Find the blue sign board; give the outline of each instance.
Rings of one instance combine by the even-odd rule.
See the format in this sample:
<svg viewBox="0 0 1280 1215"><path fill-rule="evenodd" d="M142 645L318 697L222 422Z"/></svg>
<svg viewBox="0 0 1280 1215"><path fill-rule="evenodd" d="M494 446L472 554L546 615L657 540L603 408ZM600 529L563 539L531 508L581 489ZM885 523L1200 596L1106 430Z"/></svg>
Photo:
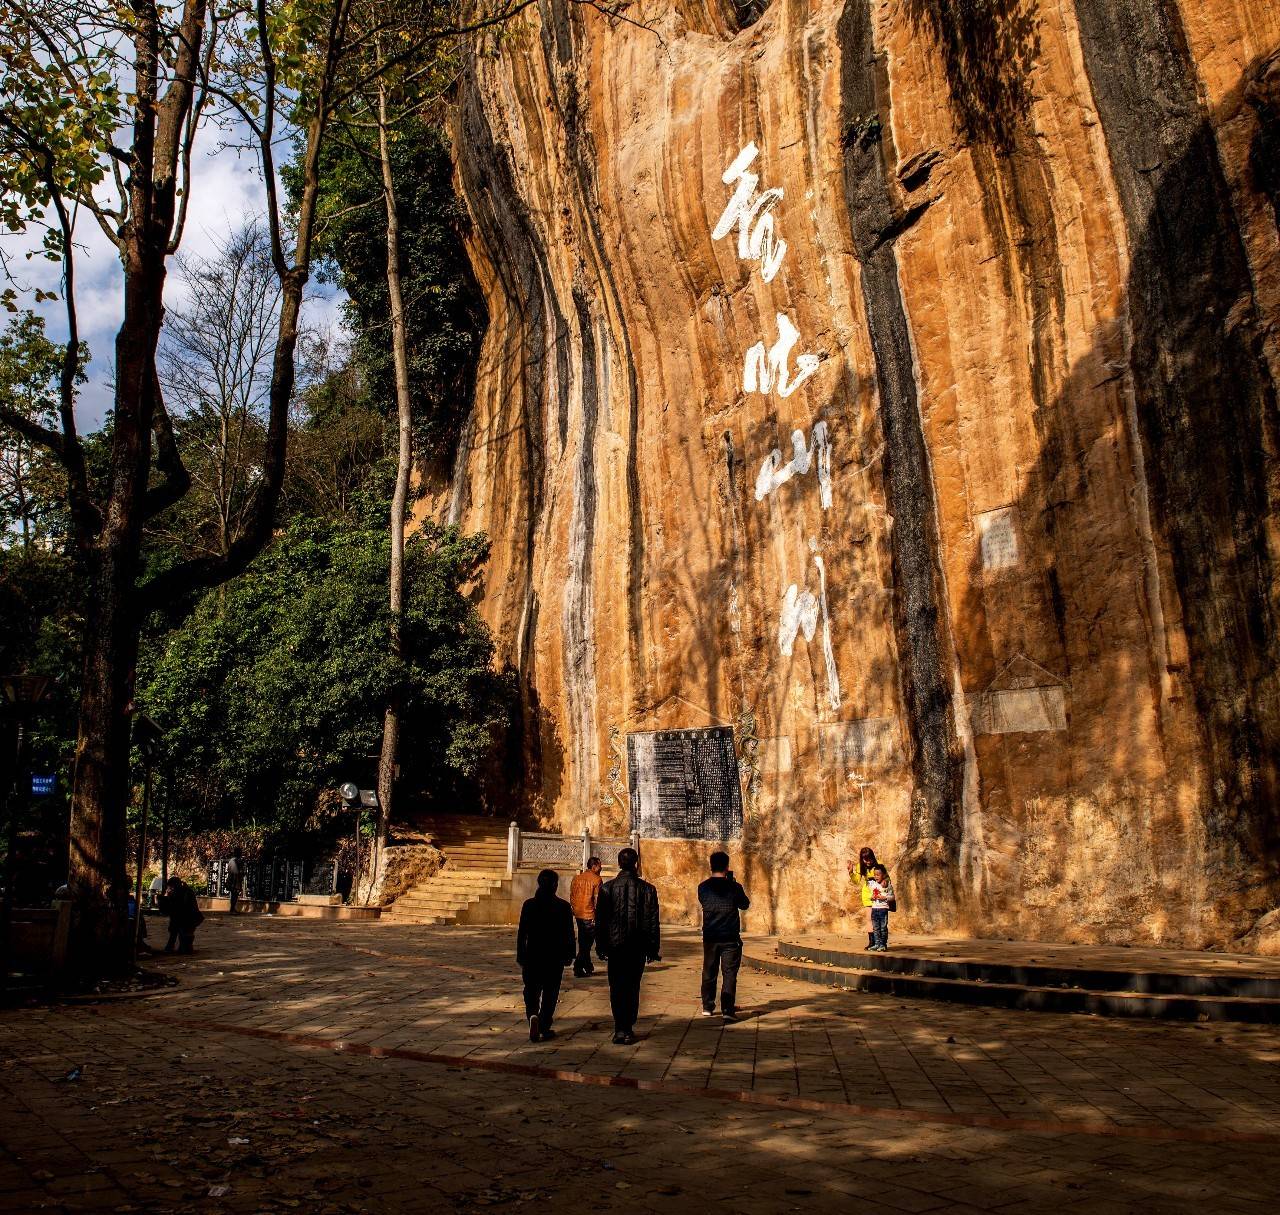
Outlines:
<svg viewBox="0 0 1280 1215"><path fill-rule="evenodd" d="M56 777L51 774L31 774L31 795L36 796L47 796L53 794L56 784Z"/></svg>

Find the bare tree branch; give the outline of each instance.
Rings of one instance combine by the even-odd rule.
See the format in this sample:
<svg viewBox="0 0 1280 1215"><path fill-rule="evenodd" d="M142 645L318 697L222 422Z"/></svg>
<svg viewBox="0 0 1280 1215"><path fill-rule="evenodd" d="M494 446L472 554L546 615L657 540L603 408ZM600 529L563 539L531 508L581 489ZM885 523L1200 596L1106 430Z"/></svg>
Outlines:
<svg viewBox="0 0 1280 1215"><path fill-rule="evenodd" d="M540 0L512 0L496 13L462 24L427 30L407 40L397 53L388 57L361 75L347 88L336 92L332 99L332 107L337 110L352 97L365 91L382 75L392 71L414 58L433 43L483 31L504 24L525 10L536 5Z"/></svg>
<svg viewBox="0 0 1280 1215"><path fill-rule="evenodd" d="M613 20L628 24L652 34L657 38L659 45L665 45L659 32L645 22L635 20L625 14L625 9L630 7L629 0L572 0L573 4L592 9Z"/></svg>
<svg viewBox="0 0 1280 1215"><path fill-rule="evenodd" d="M6 426L32 443L40 446L52 452L61 458L63 451L63 436L58 432L41 425L25 415L0 404L0 425Z"/></svg>

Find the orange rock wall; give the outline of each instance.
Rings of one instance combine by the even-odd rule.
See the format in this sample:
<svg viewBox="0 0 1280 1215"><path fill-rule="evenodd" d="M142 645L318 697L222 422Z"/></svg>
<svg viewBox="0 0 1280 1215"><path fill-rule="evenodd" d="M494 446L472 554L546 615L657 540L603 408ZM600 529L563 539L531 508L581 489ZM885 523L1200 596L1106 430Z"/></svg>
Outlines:
<svg viewBox="0 0 1280 1215"><path fill-rule="evenodd" d="M746 818L734 865L754 897L753 930L856 926L843 866L861 844L873 845L898 879L901 925L1030 937L1206 944L1238 940L1278 901L1276 385L1280 304L1280 8L1266 0L990 0L775 0L743 28L732 0L639 0L621 21L564 0L547 0L479 51L460 88L455 132L459 185L474 218L469 247L491 314L473 406L450 485L438 486L430 508L493 540L482 609L521 680L530 821L620 835L628 825L623 748L627 731L733 723L742 755ZM643 859L671 917L688 917L708 845L646 839ZM759 181L723 180L734 161Z"/></svg>

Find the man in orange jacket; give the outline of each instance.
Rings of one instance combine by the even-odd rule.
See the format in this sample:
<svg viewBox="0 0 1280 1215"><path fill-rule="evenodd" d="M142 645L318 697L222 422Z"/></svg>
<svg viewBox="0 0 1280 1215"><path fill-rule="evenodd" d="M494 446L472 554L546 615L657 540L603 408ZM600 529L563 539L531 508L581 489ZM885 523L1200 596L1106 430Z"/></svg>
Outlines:
<svg viewBox="0 0 1280 1215"><path fill-rule="evenodd" d="M594 943L596 908L597 900L602 883L602 863L598 857L593 856L588 859L587 868L573 878L570 889L570 902L577 926L577 955L574 962L574 977L584 977L594 973L594 965L591 958L591 950Z"/></svg>

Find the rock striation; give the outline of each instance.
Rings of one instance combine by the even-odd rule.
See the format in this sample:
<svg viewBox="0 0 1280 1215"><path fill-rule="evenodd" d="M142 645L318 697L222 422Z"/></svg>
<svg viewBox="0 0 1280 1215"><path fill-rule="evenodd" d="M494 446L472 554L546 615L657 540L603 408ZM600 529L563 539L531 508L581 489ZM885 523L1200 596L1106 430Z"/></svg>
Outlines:
<svg viewBox="0 0 1280 1215"><path fill-rule="evenodd" d="M629 828L625 742L630 732L733 725L745 809L734 867L753 895L752 930L856 926L844 862L869 843L895 872L903 925L979 934L1087 940L1270 946L1253 928L1280 900L1280 585L1277 579L1277 376L1280 371L1280 7L1267 0L638 0L616 18L573 0L544 0L478 50L460 83L455 125L459 188L473 217L468 247L491 314L471 411L448 483L433 485L427 508L492 538L482 609L522 685L523 767L533 821L616 836ZM644 863L672 915L690 914L706 841L644 839Z"/></svg>

